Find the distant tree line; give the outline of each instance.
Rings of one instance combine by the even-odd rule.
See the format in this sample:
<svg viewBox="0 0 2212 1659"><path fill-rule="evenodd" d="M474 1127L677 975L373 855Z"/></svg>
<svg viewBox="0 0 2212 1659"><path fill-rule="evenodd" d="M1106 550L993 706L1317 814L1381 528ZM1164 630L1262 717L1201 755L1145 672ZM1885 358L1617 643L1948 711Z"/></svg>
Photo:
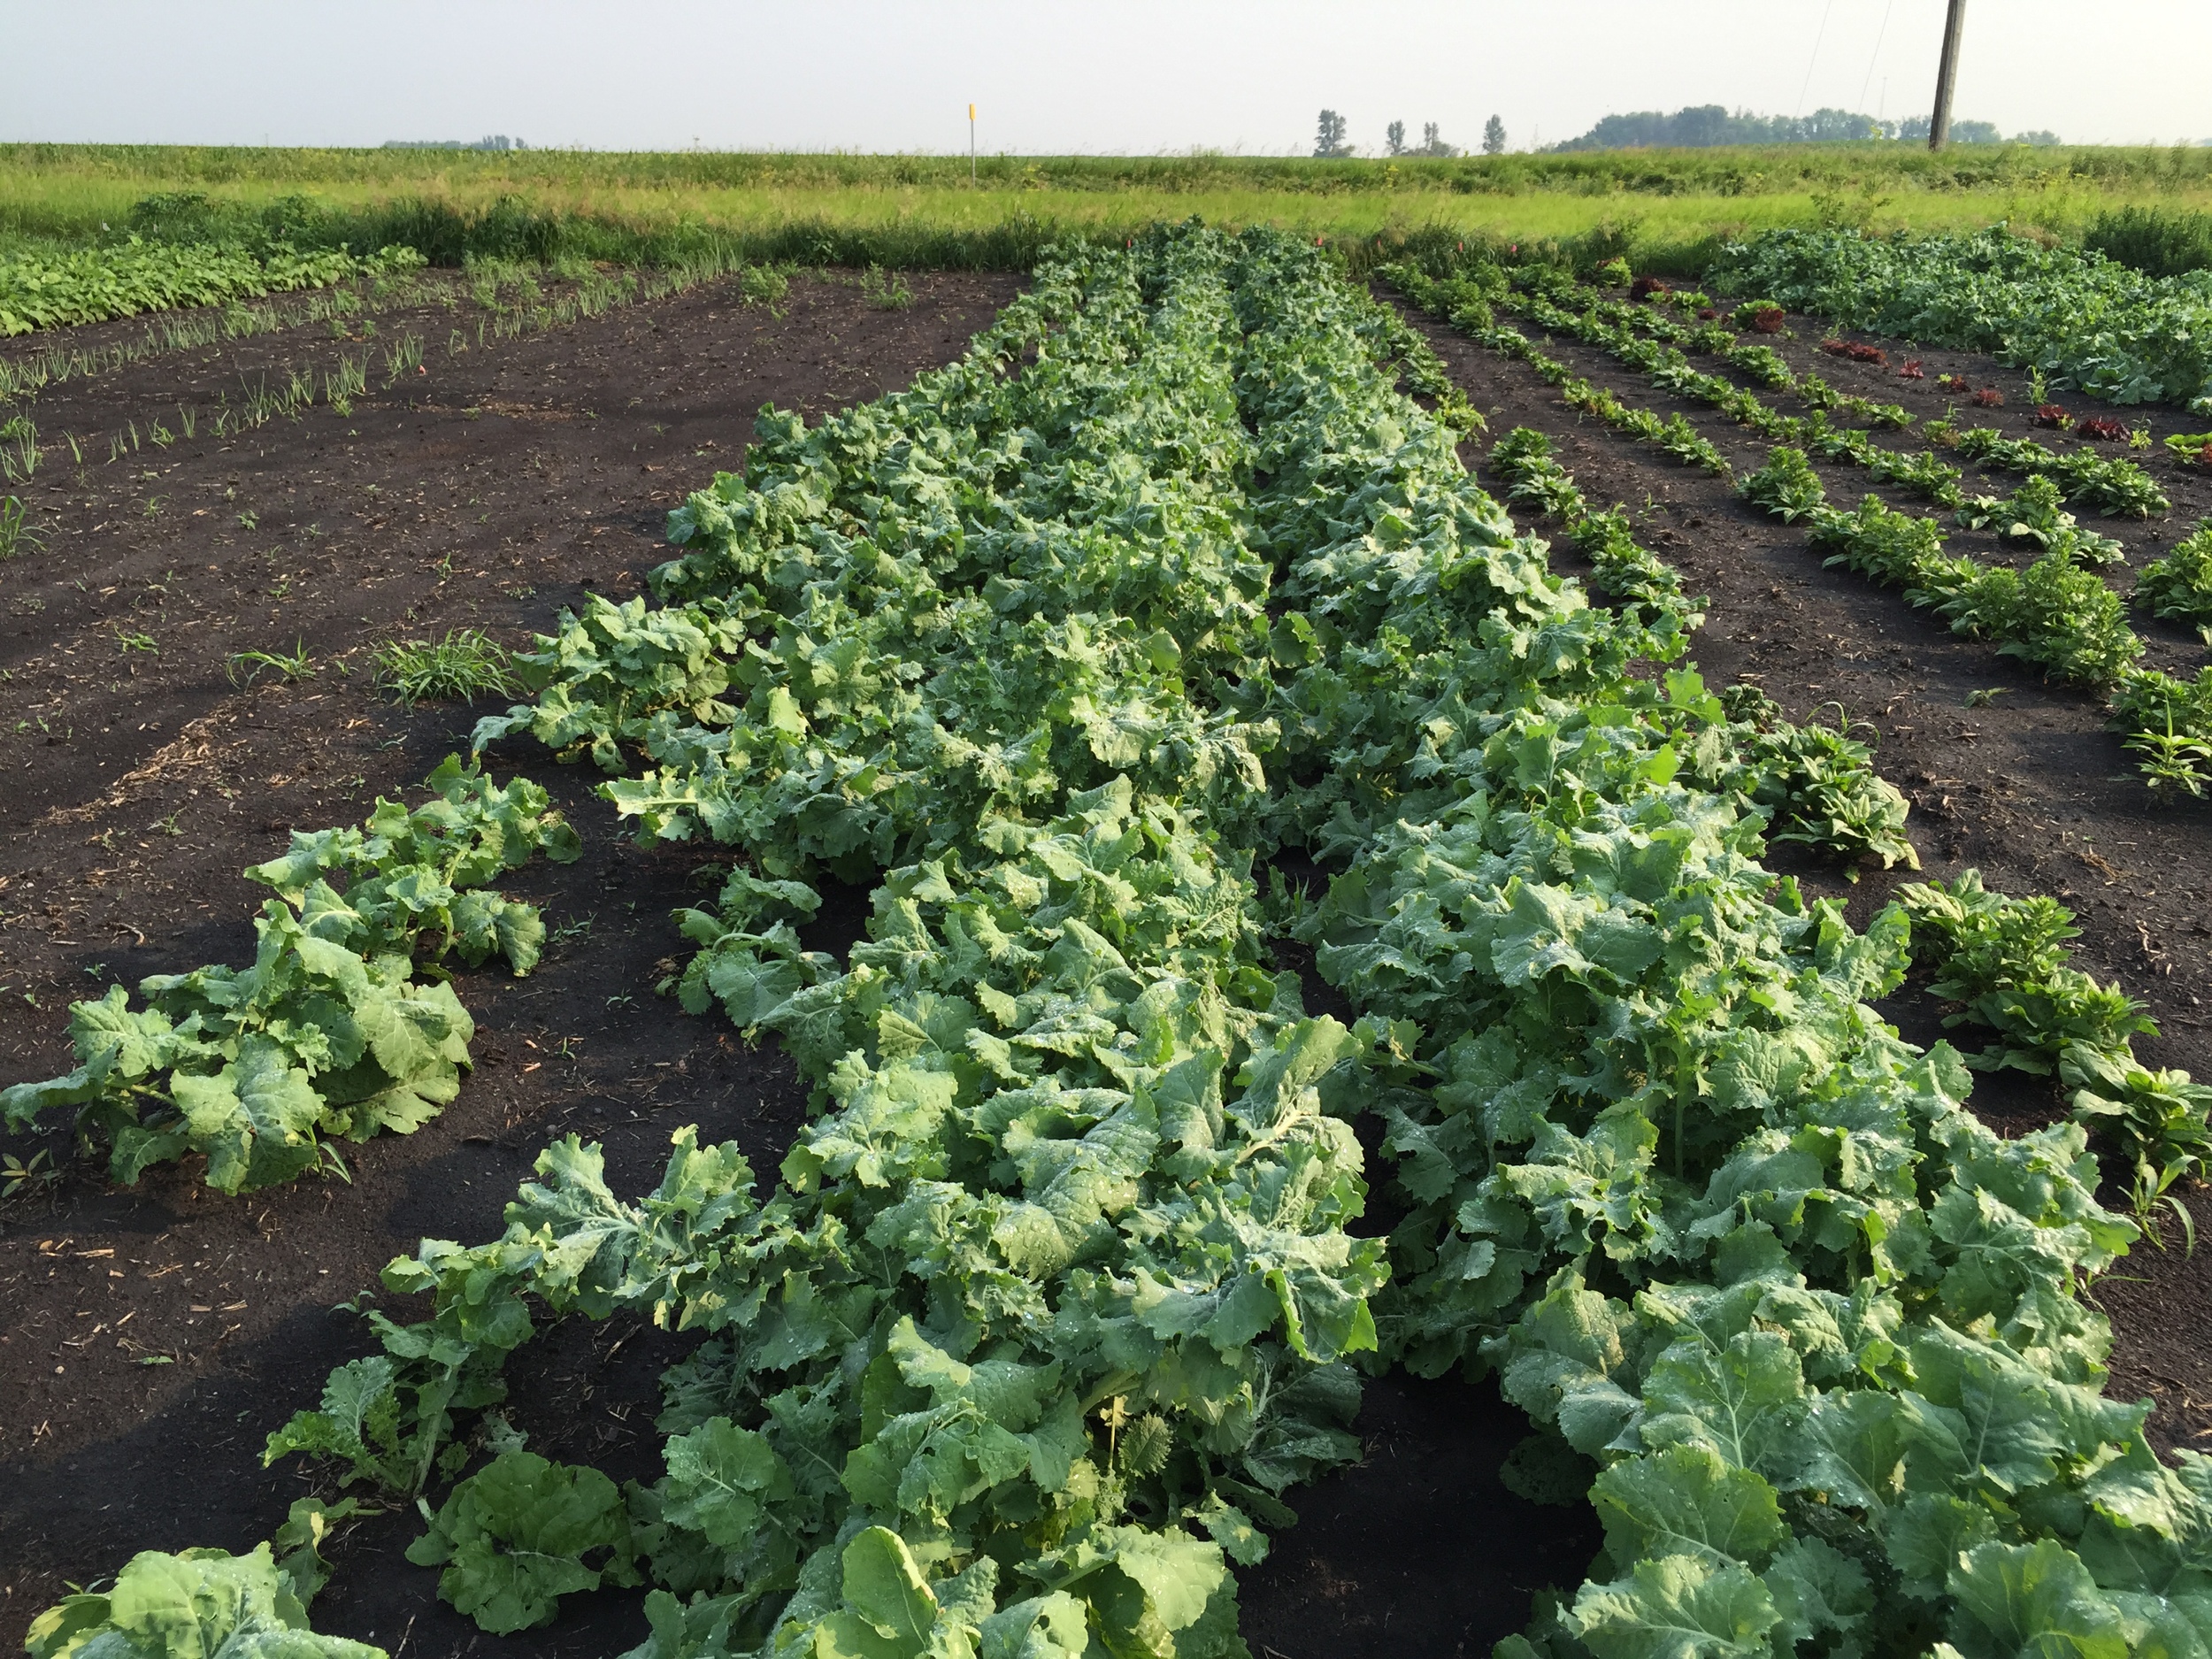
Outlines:
<svg viewBox="0 0 2212 1659"><path fill-rule="evenodd" d="M1440 123L1424 122L1422 142L1417 146L1408 145L1405 122L1394 119L1386 126L1386 149L1389 157L1450 157L1463 154L1460 149L1441 140ZM1314 156L1320 158L1346 158L1357 153L1348 142L1348 122L1339 111L1325 108L1319 112ZM1483 153L1494 155L1503 152L1507 138L1502 119L1494 113L1486 121L1482 141Z"/></svg>
<svg viewBox="0 0 2212 1659"><path fill-rule="evenodd" d="M1586 134L1549 147L1554 153L1640 147L1678 147L1880 141L1925 142L1929 133L1929 118L1921 115L1892 121L1836 108L1824 108L1803 117L1762 116L1710 104L1686 107L1671 114L1655 111L1608 115ZM1967 144L2007 142L1994 123L1955 119L1950 134L1952 142ZM2056 134L2038 130L2015 134L2011 142L2039 145L2058 144Z"/></svg>
<svg viewBox="0 0 2212 1659"><path fill-rule="evenodd" d="M1405 123L1400 120L1389 122L1386 129L1386 150L1391 157L1407 156L1435 157L1455 157L1461 153L1458 148L1443 142L1440 137L1440 123L1424 123L1424 139L1420 145L1412 148L1407 144Z"/></svg>
<svg viewBox="0 0 2212 1659"><path fill-rule="evenodd" d="M1837 108L1823 108L1803 117L1763 116L1709 104L1686 107L1671 114L1655 111L1607 115L1584 134L1548 147L1550 153L1624 149L1860 142L1925 142L1931 124L1926 115L1890 121ZM1393 119L1385 128L1386 151L1390 157L1449 157L1463 152L1442 140L1439 123L1425 123L1423 142L1417 146L1408 144L1406 122ZM1313 156L1321 158L1346 158L1359 153L1348 140L1348 121L1341 112L1324 108L1319 113ZM1955 119L1951 127L1951 142L1961 144L1998 144L2008 141L1993 122ZM1508 139L1502 118L1494 114L1486 121L1480 143L1484 155L1503 153ZM2046 129L2015 133L2009 142L2035 145L2056 145L2059 136Z"/></svg>
<svg viewBox="0 0 2212 1659"><path fill-rule="evenodd" d="M488 151L525 150L528 146L520 139L501 134L488 135L472 142L457 140L426 141L386 141L381 147L390 149L443 150Z"/></svg>

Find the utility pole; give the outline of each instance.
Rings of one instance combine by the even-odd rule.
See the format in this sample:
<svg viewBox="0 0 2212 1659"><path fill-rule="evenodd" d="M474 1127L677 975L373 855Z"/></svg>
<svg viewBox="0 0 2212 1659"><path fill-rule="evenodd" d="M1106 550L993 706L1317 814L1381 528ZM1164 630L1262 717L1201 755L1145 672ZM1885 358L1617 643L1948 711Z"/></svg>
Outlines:
<svg viewBox="0 0 2212 1659"><path fill-rule="evenodd" d="M972 188L977 182L976 165L976 106L972 102L967 106L971 126L971 163Z"/></svg>
<svg viewBox="0 0 2212 1659"><path fill-rule="evenodd" d="M1939 65L1935 102L1928 143L1932 151L1940 151L1947 146L1952 117L1953 103L1966 0L1949 0Z"/></svg>

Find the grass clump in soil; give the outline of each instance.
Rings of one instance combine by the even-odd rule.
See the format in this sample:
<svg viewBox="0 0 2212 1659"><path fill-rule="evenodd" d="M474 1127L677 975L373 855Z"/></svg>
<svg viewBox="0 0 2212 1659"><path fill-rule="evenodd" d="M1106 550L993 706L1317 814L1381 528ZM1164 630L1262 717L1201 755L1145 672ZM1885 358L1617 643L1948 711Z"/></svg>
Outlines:
<svg viewBox="0 0 2212 1659"><path fill-rule="evenodd" d="M472 704L479 695L510 695L517 694L511 651L480 628L450 629L442 640L390 641L378 649L374 657L376 683L405 705L427 701L460 701Z"/></svg>

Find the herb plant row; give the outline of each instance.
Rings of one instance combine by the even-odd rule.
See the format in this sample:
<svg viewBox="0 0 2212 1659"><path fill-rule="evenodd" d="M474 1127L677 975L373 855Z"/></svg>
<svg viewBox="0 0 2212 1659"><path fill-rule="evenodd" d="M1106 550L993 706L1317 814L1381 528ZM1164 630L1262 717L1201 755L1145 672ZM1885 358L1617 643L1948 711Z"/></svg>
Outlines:
<svg viewBox="0 0 2212 1659"><path fill-rule="evenodd" d="M1917 463L1872 444L1862 432L1830 428L1818 408L1809 420L1778 415L1752 392L1679 365L1654 371L1655 384L1707 402L1769 437L1800 440L1824 458L1870 465L1877 476L1959 506L1959 520L2035 544L2043 556L2023 572L1940 551L1944 534L1934 520L1898 512L1870 493L1855 516L1831 509L1805 450L1781 442L1740 488L1747 499L1788 521L1820 514L1815 534L1838 562L1905 587L1909 599L1937 609L1955 632L1998 641L2000 650L2108 698L2115 723L2150 788L2201 796L2212 781L2212 670L2190 681L2138 665L2143 643L2127 624L2121 598L2086 566L2112 562L2117 544L2082 527L2059 504L2062 495L2099 503L2105 511L2149 514L2170 505L2140 469L2124 460L2054 452L2031 441L2007 440L1989 428L1939 434L1973 458L2030 472L2011 498L1962 497L1962 473L1926 453ZM1492 306L1507 290L1498 271L1439 280L1403 265L1388 274L1419 306L1448 319L1482 344L1527 363L1577 408L1682 460L1732 478L1724 458L1685 423L1628 407L1536 349L1521 333L1492 321ZM2168 608L2188 603L2194 548L2187 541L2149 572L2146 601ZM1578 316L1545 303L1537 307L1545 325L1595 342L1649 347L1593 312Z"/></svg>

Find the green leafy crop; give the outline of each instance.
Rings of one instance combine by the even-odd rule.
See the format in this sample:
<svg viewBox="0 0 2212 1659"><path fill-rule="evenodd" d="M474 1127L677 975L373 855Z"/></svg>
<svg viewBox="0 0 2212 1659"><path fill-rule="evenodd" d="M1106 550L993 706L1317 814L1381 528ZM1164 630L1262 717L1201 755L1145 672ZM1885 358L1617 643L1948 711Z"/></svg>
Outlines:
<svg viewBox="0 0 2212 1659"><path fill-rule="evenodd" d="M551 1621L561 1594L639 1581L631 1562L629 1521L615 1483L596 1471L560 1466L526 1450L510 1450L453 1488L425 1533L406 1552L418 1565L443 1565L439 1586L444 1598L492 1634L507 1634Z"/></svg>
<svg viewBox="0 0 2212 1659"><path fill-rule="evenodd" d="M1736 687L1711 709L1688 756L1698 780L1771 813L1770 839L1809 846L1848 859L1918 867L1918 856L1902 831L1909 807L1901 793L1874 772L1870 750L1842 730L1815 724L1799 728L1780 718L1780 709L1750 687ZM1509 481L1509 498L1531 501L1567 521L1569 533L1596 566L1597 584L1609 593L1640 602L1656 614L1694 627L1701 618L1695 611L1686 611L1677 572L1635 542L1624 513L1591 513L1571 475L1553 458L1548 441L1530 428L1515 428L1494 449L1490 463ZM1738 488L1762 503L1771 489L1796 501L1809 483L1809 510L1824 497L1800 453L1778 448L1774 464ZM1686 714L1696 708L1700 692L1685 680L1675 700ZM1735 720L1718 718L1721 707L1733 703ZM1669 655L1654 638L1652 655Z"/></svg>
<svg viewBox="0 0 2212 1659"><path fill-rule="evenodd" d="M1631 672L1687 631L1664 594L1597 609L1463 472L1455 432L1402 395L1400 334L1313 249L1268 231L1231 239L1185 227L1122 249L1061 249L962 362L815 428L770 417L747 464L678 511L654 608L580 614L541 649L543 688L484 737L531 732L609 766L605 795L649 838L715 840L737 868L718 902L680 918L697 952L674 986L687 1006L778 1037L814 1089L815 1111L764 1193L741 1155L683 1130L651 1191L618 1194L595 1147L552 1146L488 1242L425 1241L385 1282L430 1302L270 1446L337 1450L357 1476L419 1488L472 1454L465 1417L500 1402L504 1362L544 1317L641 1315L699 1341L664 1378L662 1470L621 1494L510 1449L447 1496L418 1556L440 1558L451 1595L500 1628L538 1617L570 1580L649 1573L648 1659L842 1655L1236 1655L1234 1564L1259 1560L1298 1483L1353 1455L1359 1356L1495 1380L1543 1437L1524 1465L1589 1481L1609 1540L1585 1585L1520 1640L1551 1653L2017 1652L2056 1632L2136 1646L2181 1628L2212 1514L2210 1463L2153 1457L2139 1407L2102 1397L2109 1328L2080 1291L2138 1236L2102 1207L2079 1124L2003 1140L1967 1113L1959 1056L1908 1047L1870 1009L1905 972L1911 923L1886 906L1862 935L1758 864L1772 810L1699 769L1752 733L1690 675ZM1263 955L1257 895L1239 849L1302 848L1331 878L1297 926L1358 1021L1309 1018ZM841 964L801 943L825 877L873 885L868 934ZM1373 1114L1402 1217L1386 1241L1353 1232L1368 1201L1359 1113Z"/></svg>
<svg viewBox="0 0 2212 1659"><path fill-rule="evenodd" d="M2208 1121L2212 1089L2193 1084L2186 1071L2149 1070L2133 1058L2132 1039L2157 1030L2135 1001L2067 964L2070 940L2078 935L2071 912L2048 897L2017 899L1987 890L1971 869L1952 881L1907 886L1899 893L1924 943L1918 957L1935 971L1931 993L1959 1005L1946 1025L1978 1025L1995 1032L1997 1040L1967 1064L1985 1069L2012 1067L2037 1075L2057 1075L2070 1091L2075 1119L2111 1137L2130 1162L2138 1212L2147 1211L2177 1179L2202 1171L2212 1144Z"/></svg>
<svg viewBox="0 0 2212 1659"><path fill-rule="evenodd" d="M1790 725L1764 695L1745 686L1722 693L1722 703L1739 716L1738 723L1708 729L1724 735L1724 743L1704 739L1690 750L1691 767L1700 781L1770 813L1769 841L1806 846L1854 862L1919 869L1919 856L1904 833L1909 805L1901 793L1875 772L1870 748L1851 735L1839 712L1838 724Z"/></svg>
<svg viewBox="0 0 2212 1659"><path fill-rule="evenodd" d="M142 980L137 1010L122 986L71 1009L71 1033L79 1064L66 1076L0 1091L0 1114L12 1129L30 1126L52 1108L75 1108L80 1135L108 1143L112 1179L131 1185L151 1165L203 1153L208 1184L230 1194L288 1179L313 1167L339 1166L325 1136L364 1141L380 1131L411 1133L456 1096L474 1025L434 963L450 952L472 964L498 954L519 974L536 963L544 933L535 909L480 889L541 847L554 858L574 858L579 844L538 786L522 780L503 787L450 758L428 780L434 796L417 810L381 800L363 828L293 833L290 851L245 873L277 891L255 920L259 949L250 967L212 966Z"/></svg>
<svg viewBox="0 0 2212 1659"><path fill-rule="evenodd" d="M2054 386L2070 386L2116 403L2186 402L2212 385L2212 364L2203 318L2209 303L2200 273L2157 280L2076 248L2043 247L2000 226L1971 234L1890 238L1827 230L1777 230L1728 247L1707 279L1717 290L1765 294L1789 309L1826 317L1842 326L1940 345L1991 352L2001 361L2045 373Z"/></svg>
<svg viewBox="0 0 2212 1659"><path fill-rule="evenodd" d="M1788 523L1808 516L1826 504L1826 493L1802 450L1785 445L1774 448L1767 465L1746 476L1738 485L1738 492L1745 500Z"/></svg>
<svg viewBox="0 0 2212 1659"><path fill-rule="evenodd" d="M2204 626L2212 625L2212 520L2200 520L2195 529L2178 541L2164 557L2147 565L2139 579L2134 594L2137 603L2147 605L2153 615Z"/></svg>
<svg viewBox="0 0 2212 1659"><path fill-rule="evenodd" d="M2107 1051L2125 1051L2133 1035L2156 1030L2131 1000L2066 964L2067 941L2078 934L2070 911L2047 895L2017 900L1985 889L1975 870L1951 881L1909 885L1900 894L1924 942L1918 959L1935 972L1931 994L1960 1005L1947 1025L1973 1024L1995 1031L2001 1040L1968 1063L1987 1069L2013 1067L2039 1075L2053 1075L2066 1048L2076 1043Z"/></svg>
<svg viewBox="0 0 2212 1659"><path fill-rule="evenodd" d="M144 242L134 236L124 245L57 254L23 252L0 260L0 337L25 334L39 328L98 322L178 306L223 304L275 292L326 287L358 276L418 268L426 261L410 247L394 245L365 260L341 250L302 253L280 243L259 257L242 249L197 243Z"/></svg>
<svg viewBox="0 0 2212 1659"><path fill-rule="evenodd" d="M2062 495L2056 481L2040 474L2029 477L2008 499L1979 496L1960 508L1957 517L1969 528L1994 530L2001 538L2028 542L2044 554L2059 553L2085 565L2108 565L2120 561L2124 550L2116 540L2081 529L2073 515L2062 510Z"/></svg>
<svg viewBox="0 0 2212 1659"><path fill-rule="evenodd" d="M385 1649L342 1638L314 1633L309 1626L304 1606L318 1586L296 1582L265 1542L242 1557L212 1548L189 1548L173 1555L149 1550L132 1557L105 1593L73 1594L33 1619L25 1642L31 1659L385 1659Z"/></svg>

